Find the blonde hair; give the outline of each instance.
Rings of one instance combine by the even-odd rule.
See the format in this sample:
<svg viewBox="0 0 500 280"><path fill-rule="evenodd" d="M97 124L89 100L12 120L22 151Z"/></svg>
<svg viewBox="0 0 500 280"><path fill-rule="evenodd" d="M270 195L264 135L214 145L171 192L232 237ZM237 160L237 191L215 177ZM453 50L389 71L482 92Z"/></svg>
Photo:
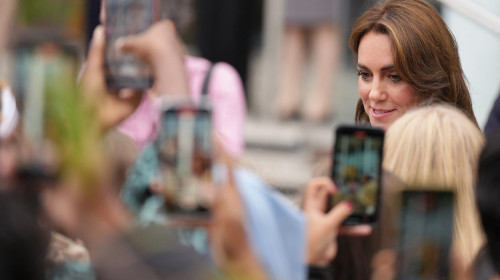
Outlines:
<svg viewBox="0 0 500 280"><path fill-rule="evenodd" d="M461 255L466 265L470 264L483 244L484 239L475 202L475 194L474 185L479 155L484 144L484 138L481 132L473 122L457 109L447 105L434 105L416 109L407 113L391 125L386 135L383 166L385 170L391 172L402 180L406 188L420 187L453 190L455 194L453 250Z"/></svg>

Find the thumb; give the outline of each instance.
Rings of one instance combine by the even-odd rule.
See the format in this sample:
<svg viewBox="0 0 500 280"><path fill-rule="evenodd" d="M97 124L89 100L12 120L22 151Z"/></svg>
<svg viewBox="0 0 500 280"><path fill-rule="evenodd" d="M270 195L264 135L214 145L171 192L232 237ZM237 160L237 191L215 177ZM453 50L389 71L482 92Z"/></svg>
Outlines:
<svg viewBox="0 0 500 280"><path fill-rule="evenodd" d="M149 62L148 52L145 49L144 43L141 39L140 35L130 35L116 39L114 47L119 51L122 52L127 52L132 53L138 58L146 62Z"/></svg>
<svg viewBox="0 0 500 280"><path fill-rule="evenodd" d="M339 204L329 211L326 217L327 219L328 228L338 230L340 227L342 223L348 216L352 214L354 207L351 201L344 201Z"/></svg>
<svg viewBox="0 0 500 280"><path fill-rule="evenodd" d="M99 69L103 69L104 61L104 57L103 59L104 54L105 36L104 26L99 25L95 28L92 39L87 59L87 65L88 69L92 69L95 70Z"/></svg>

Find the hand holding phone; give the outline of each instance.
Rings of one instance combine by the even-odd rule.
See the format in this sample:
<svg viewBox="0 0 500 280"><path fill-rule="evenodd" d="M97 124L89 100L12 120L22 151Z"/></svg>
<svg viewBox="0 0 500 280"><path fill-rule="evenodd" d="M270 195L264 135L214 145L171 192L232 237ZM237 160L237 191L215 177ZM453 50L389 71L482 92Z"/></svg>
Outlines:
<svg viewBox="0 0 500 280"><path fill-rule="evenodd" d="M131 35L121 38L117 44L118 49L122 52L130 52L134 54L143 61L147 62L151 67L153 71L154 87L148 92L157 97L161 95L183 95L189 97L189 91L188 81L185 68L184 52L184 48L179 40L174 24L168 20L163 20L154 24L146 31L137 35Z"/></svg>
<svg viewBox="0 0 500 280"><path fill-rule="evenodd" d="M353 205L353 213L344 221L344 225L372 224L376 222L379 209L379 202L380 192L382 152L383 148L384 131L375 128L343 125L336 130L336 135L331 176L338 189L337 193L329 197L329 209L343 201L350 201Z"/></svg>
<svg viewBox="0 0 500 280"><path fill-rule="evenodd" d="M351 215L353 210L353 205L348 202L340 203L325 213L327 197L335 194L337 190L330 178L322 177L324 178L314 178L308 184L305 195L303 208L306 214L308 220L307 225L308 247L306 259L309 265L324 266L331 262L336 254L337 240L336 242L337 235L343 234L348 235L365 236L371 234L372 230L371 226L367 225L361 225L346 227L342 226L343 221Z"/></svg>
<svg viewBox="0 0 500 280"><path fill-rule="evenodd" d="M105 82L104 61L105 37L105 32L103 26L98 26L95 30L92 39L86 63L82 72L80 80L80 87L83 98L87 105L94 110L100 126L105 130L111 129L132 114L139 105L142 97L141 95L133 92L129 95L115 94L109 92Z"/></svg>
<svg viewBox="0 0 500 280"><path fill-rule="evenodd" d="M105 0L106 17L105 21L106 39L106 47L105 51L106 63L106 80L108 87L113 90L119 90L125 88L140 90L151 88L153 80L153 75L149 65L137 58L135 54L127 52L122 52L116 49L115 43L117 39L125 36L138 34L144 32L159 19L159 0Z"/></svg>
<svg viewBox="0 0 500 280"><path fill-rule="evenodd" d="M161 178L167 211L169 215L187 218L205 218L209 216L216 190L212 180L211 170L213 158L212 131L212 117L210 109L188 105L178 106L167 110L162 113L162 127L156 144L160 161Z"/></svg>

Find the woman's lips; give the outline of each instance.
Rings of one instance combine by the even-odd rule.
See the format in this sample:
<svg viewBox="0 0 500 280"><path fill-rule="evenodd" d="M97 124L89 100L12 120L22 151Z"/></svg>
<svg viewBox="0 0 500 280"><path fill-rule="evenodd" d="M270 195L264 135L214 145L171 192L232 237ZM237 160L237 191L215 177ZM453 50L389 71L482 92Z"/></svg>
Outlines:
<svg viewBox="0 0 500 280"><path fill-rule="evenodd" d="M395 109L387 110L378 109L372 108L372 113L373 117L377 118L381 118L385 117L389 115L395 111L396 111Z"/></svg>

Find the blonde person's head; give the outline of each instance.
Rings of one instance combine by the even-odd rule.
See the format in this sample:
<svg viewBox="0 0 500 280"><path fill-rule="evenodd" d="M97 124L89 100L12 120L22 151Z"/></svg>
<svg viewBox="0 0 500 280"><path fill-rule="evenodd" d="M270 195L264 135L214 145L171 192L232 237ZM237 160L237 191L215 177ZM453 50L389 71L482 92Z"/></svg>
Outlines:
<svg viewBox="0 0 500 280"><path fill-rule="evenodd" d="M453 249L460 254L467 265L471 262L482 245L484 240L475 203L474 192L474 185L479 154L483 146L484 138L481 132L473 122L457 109L450 106L440 105L422 107L409 112L396 121L387 131L384 149L384 158L383 165L384 169L399 177L406 186L413 189L418 187L455 190L456 200L454 212L454 226Z"/></svg>

